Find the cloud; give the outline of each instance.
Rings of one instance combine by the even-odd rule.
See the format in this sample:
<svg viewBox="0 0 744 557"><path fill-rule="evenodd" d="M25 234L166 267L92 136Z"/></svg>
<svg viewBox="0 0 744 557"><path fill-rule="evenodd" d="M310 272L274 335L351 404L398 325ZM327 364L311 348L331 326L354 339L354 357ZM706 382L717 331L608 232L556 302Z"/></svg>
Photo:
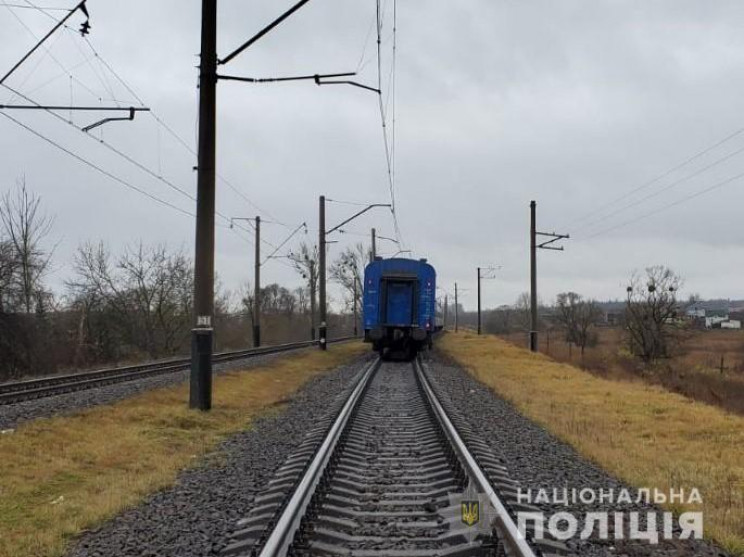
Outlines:
<svg viewBox="0 0 744 557"><path fill-rule="evenodd" d="M626 194L741 127L744 50L744 7L738 2L550 2L474 1L399 5L396 87L396 190L401 226L406 242L438 268L440 286L474 287L476 265L501 264L500 278L483 290L487 306L511 302L528 287L528 203L536 198L540 228L574 234L564 253L540 253L540 289L546 299L567 288L601 298L614 297L633 269L663 262L686 276L689 289L711 296L740 296L743 239L741 229L742 181L736 181L648 218L612 229L744 171L744 160L738 155L676 185L671 184L744 146L744 133L682 169L626 198ZM350 87L318 87L310 83L265 86L225 83L219 84L218 157L220 173L263 210L287 224L317 223L317 195L362 202L384 202L389 198L379 113L374 94ZM22 173L57 219L55 234L63 239L56 256L55 284L68 277L71 254L83 239L104 239L115 249L142 239L192 249L193 223L73 160L0 117L0 184L8 188ZM176 134L190 145L195 145L199 27L199 6L172 1L154 3L139 1L91 5L92 43L98 52ZM374 3L311 2L283 25L221 71L257 77L360 70L359 81L375 85ZM39 101L65 103L131 97L76 36L67 33L54 44L54 57L90 90L73 81L48 54L41 52L8 82ZM194 157L150 117L139 114L135 122L110 124L102 131L104 139L190 193L195 193ZM107 149L46 114L22 114L19 118L72 150L150 192L191 211L194 203ZM286 2L223 3L220 8L220 53L228 53L292 3ZM251 245L222 228L217 235L217 268L226 286L233 288L252 276ZM0 12L0 31L10 47L0 52L0 68L10 67L35 40L6 9ZM254 217L257 209L221 182L217 208L226 216ZM374 225L386 236L394 233L389 213L370 213L348 229L363 236ZM276 263L264 271L265 280L299 284L298 275ZM49 19L31 10L14 12L38 35L48 29ZM390 1L383 34L385 89L390 66ZM264 236L278 244L287 229L267 225ZM350 206L329 206L329 222L344 219ZM364 238L349 234L330 253ZM647 200L641 198L666 187L666 191ZM76 124L84 125L85 116L73 115ZM631 202L633 207L611 214Z"/></svg>

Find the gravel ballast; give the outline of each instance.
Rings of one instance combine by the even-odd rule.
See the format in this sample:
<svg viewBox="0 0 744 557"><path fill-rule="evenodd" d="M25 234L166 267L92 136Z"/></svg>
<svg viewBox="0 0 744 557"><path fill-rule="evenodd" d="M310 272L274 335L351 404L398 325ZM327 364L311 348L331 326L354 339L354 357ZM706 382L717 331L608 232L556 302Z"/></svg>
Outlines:
<svg viewBox="0 0 744 557"><path fill-rule="evenodd" d="M68 557L151 557L160 556L197 557L216 556L226 543L230 533L235 530L236 522L250 510L254 497L269 481L276 470L318 420L325 416L332 401L345 394L369 359L361 358L355 362L313 379L295 394L287 406L280 411L271 413L253 421L251 429L232 436L195 467L181 473L174 486L151 496L138 506L124 512L95 530L85 533L68 553Z"/></svg>
<svg viewBox="0 0 744 557"><path fill-rule="evenodd" d="M160 375L128 381L67 393L9 404L0 405L0 430L7 430L15 428L21 423L36 419L68 414L79 410L113 403L154 389L172 386L188 381L190 372L188 368ZM216 364L213 371L217 373L239 369L246 370L266 364L274 359L284 357L290 354L297 354L314 348L309 348L295 351L253 356L238 360Z"/></svg>
<svg viewBox="0 0 744 557"><path fill-rule="evenodd" d="M523 492L532 489L533 501L548 518L558 512L567 512L579 519L580 533L583 527L582 517L589 512L639 512L643 516L657 508L641 504L610 505L603 503L566 505L550 503L535 503L534 497L539 489L544 488L552 495L553 489L574 488L578 491L584 488L613 490L616 494L622 489L629 489L635 498L636 492L581 456L572 448L532 421L520 414L515 407L441 355L435 353L426 360L438 392L451 399L453 407L458 408L481 440L489 446L507 469L511 478L519 482ZM660 541L657 546L641 540L599 540L596 536L587 540L571 539L566 542L570 549L580 556L624 556L628 557L655 556L663 557L724 556L728 554L703 540L675 540L670 542ZM661 516L659 516L659 533L661 534Z"/></svg>
<svg viewBox="0 0 744 557"><path fill-rule="evenodd" d="M251 430L232 436L196 467L182 473L173 487L151 496L138 506L126 511L100 527L81 536L66 557L136 556L141 557L196 557L217 556L235 530L237 521L246 516L252 507L254 497L264 489L275 472L317 422L326 416L333 401L347 392L369 358L363 359L312 380L294 396L289 404L279 412L258 419ZM435 354L426 358L437 391L459 409L479 438L491 448L523 490L589 488L619 491L628 487L576 453L572 448L521 414L511 405L457 366ZM653 545L641 540L581 540L577 537L566 542L573 554L588 557L610 556L649 557L724 556L728 555L706 541L678 540ZM580 519L589 512L646 512L658 510L643 504L610 505L603 503L568 505L541 502L539 506L546 516L567 511Z"/></svg>

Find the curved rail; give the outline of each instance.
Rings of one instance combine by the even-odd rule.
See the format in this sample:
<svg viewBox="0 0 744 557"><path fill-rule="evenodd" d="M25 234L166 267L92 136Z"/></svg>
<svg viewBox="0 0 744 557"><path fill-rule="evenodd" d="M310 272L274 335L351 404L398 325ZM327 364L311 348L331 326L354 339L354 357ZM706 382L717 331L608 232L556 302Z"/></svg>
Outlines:
<svg viewBox="0 0 744 557"><path fill-rule="evenodd" d="M0 405L7 404L102 386L180 371L189 367L191 362L191 358L180 358L163 361L139 364L128 366L61 375L0 384ZM221 363L247 358L295 350L317 345L319 341L303 341L213 354L213 363ZM328 342L342 342L352 340L356 337L342 337Z"/></svg>

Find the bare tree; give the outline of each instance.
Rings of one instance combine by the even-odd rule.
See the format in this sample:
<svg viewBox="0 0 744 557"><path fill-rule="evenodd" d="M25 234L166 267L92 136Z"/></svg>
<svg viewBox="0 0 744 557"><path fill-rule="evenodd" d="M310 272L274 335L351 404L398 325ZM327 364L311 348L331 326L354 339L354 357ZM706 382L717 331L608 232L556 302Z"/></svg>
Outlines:
<svg viewBox="0 0 744 557"><path fill-rule="evenodd" d="M43 246L44 241L51 231L53 220L42 212L41 199L28 190L24 179L20 179L15 186L0 196L0 355L0 375L14 377L39 370L54 371L53 344L54 329L51 318L54 305L52 293L45 286L43 280L50 263L52 251Z"/></svg>
<svg viewBox="0 0 744 557"><path fill-rule="evenodd" d="M191 322L193 285L191 263L182 252L171 253L163 246L147 248L141 244L129 249L114 263L107 249L101 243L97 245L87 244L80 247L75 257L75 278L67 283L77 309L87 312L80 320L89 327L79 326L79 343L89 343L90 335L107 344L102 352L111 353L110 343L133 346L153 357L175 353L183 347L187 340ZM105 339L90 330L92 320L106 333Z"/></svg>
<svg viewBox="0 0 744 557"><path fill-rule="evenodd" d="M646 363L670 356L678 338L679 328L676 323L677 309L676 297L682 282L681 278L670 269L663 266L647 267L645 277L634 272L627 290L627 298L625 314L631 352L635 354Z"/></svg>
<svg viewBox="0 0 744 557"><path fill-rule="evenodd" d="M592 329L599 321L602 315L602 311L594 301L583 299L581 295L573 292L558 294L556 303L558 320L563 327L566 335L566 341L575 344L580 347L582 356L583 356L587 345L593 340Z"/></svg>
<svg viewBox="0 0 744 557"><path fill-rule="evenodd" d="M363 279L364 267L369 259L369 251L361 242L352 247L347 247L339 256L329 269L329 277L343 287L345 295L346 308L361 307Z"/></svg>
<svg viewBox="0 0 744 557"><path fill-rule="evenodd" d="M14 280L17 270L17 260L15 251L11 242L5 239L0 239L0 314L10 310L13 306L15 297L13 288Z"/></svg>
<svg viewBox="0 0 744 557"><path fill-rule="evenodd" d="M531 327L531 300L529 292L522 292L519 296L514 306L514 311L513 320L518 328L524 331L529 331Z"/></svg>
<svg viewBox="0 0 744 557"><path fill-rule="evenodd" d="M317 246L310 247L307 243L302 242L298 252L290 252L289 257L295 269L307 282L307 292L309 295L309 306L311 333L311 339L315 340L316 306L317 308L316 296L318 285L318 253ZM307 311L308 304L302 302L306 299L298 294L300 301L300 306L303 312Z"/></svg>
<svg viewBox="0 0 744 557"><path fill-rule="evenodd" d="M6 192L0 200L0 224L4 238L3 257L6 261L2 272L9 280L9 287L2 292L6 298L3 307L9 306L13 311L21 311L29 314L35 311L39 297L44 295L42 280L48 268L51 257L51 251L46 251L41 244L51 231L54 219L41 212L41 198L30 192L26 187L25 178L18 181L16 188Z"/></svg>

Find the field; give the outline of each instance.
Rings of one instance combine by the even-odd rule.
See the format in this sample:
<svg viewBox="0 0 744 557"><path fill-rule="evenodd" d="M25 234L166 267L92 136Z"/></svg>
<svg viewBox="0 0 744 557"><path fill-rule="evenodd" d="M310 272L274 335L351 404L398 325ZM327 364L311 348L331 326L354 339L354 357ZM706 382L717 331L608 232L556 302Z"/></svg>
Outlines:
<svg viewBox="0 0 744 557"><path fill-rule="evenodd" d="M697 330L686 333L678 354L653 366L644 366L627 351L623 331L616 328L599 328L598 333L598 342L596 346L587 348L583 358L577 346L570 347L564 340L559 331L541 334L540 351L555 360L572 364L604 378L631 381L642 381L663 386L669 390L709 404L715 405L729 411L744 415L744 332L740 330ZM523 332L502 337L520 347L525 346L526 340Z"/></svg>
<svg viewBox="0 0 744 557"><path fill-rule="evenodd" d="M180 470L196 463L230 433L249 428L253 418L281 404L310 378L350 360L366 350L360 342L335 346L326 352L311 350L279 358L245 373L232 372L216 376L214 384L214 409L208 413L188 410L188 385L151 391L110 406L101 406L70 416L36 420L0 437L0 557L50 557L62 555L71 539L82 531L95 525L143 499L146 495L172 484Z"/></svg>
<svg viewBox="0 0 744 557"><path fill-rule="evenodd" d="M581 454L631 485L638 487L658 488L668 493L670 488L698 489L702 493L705 533L737 556L744 556L744 418L636 379L632 381L610 380L569 365L556 362L541 354L534 354L494 336L469 333L448 333L439 344L439 349L465 367L476 378L510 401L523 413L571 445ZM677 504L672 510L680 512L684 508Z"/></svg>

